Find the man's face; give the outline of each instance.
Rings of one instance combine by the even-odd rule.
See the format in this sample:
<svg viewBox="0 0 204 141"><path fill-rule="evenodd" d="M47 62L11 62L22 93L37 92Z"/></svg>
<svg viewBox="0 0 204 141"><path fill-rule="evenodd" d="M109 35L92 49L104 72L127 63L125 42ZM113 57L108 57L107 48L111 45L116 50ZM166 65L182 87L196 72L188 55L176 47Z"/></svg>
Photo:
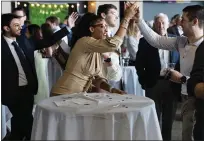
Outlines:
<svg viewBox="0 0 204 141"><path fill-rule="evenodd" d="M110 9L106 15L105 18L106 23L107 21L108 26L112 27L116 27L116 23L118 19L118 13L116 9Z"/></svg>
<svg viewBox="0 0 204 141"><path fill-rule="evenodd" d="M21 26L25 25L24 24L24 22L27 18L24 12L20 10L18 12L17 10L14 14L20 18Z"/></svg>
<svg viewBox="0 0 204 141"><path fill-rule="evenodd" d="M167 19L166 21L164 17L158 17L154 22L154 28L155 30L158 34L164 36L162 35L166 35L168 26L168 24Z"/></svg>
<svg viewBox="0 0 204 141"><path fill-rule="evenodd" d="M5 26L6 32L12 37L16 37L21 35L21 28L22 30L20 19L16 18L12 20L9 26Z"/></svg>
<svg viewBox="0 0 204 141"><path fill-rule="evenodd" d="M193 21L190 21L188 17L187 16L187 12L184 12L182 15L181 25L184 33L184 36L188 36L186 37L191 36L192 31L193 27Z"/></svg>

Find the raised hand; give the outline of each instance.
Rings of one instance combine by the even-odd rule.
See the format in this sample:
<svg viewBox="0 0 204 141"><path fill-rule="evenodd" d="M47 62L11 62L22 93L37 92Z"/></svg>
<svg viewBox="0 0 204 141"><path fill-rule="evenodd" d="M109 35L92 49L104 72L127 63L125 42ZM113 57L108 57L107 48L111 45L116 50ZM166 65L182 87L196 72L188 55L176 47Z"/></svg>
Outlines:
<svg viewBox="0 0 204 141"><path fill-rule="evenodd" d="M138 2L134 2L134 3L127 2L126 5L125 14L124 12L124 17L128 19L132 19L138 12L138 7L139 9L138 4Z"/></svg>
<svg viewBox="0 0 204 141"><path fill-rule="evenodd" d="M67 22L68 27L73 28L75 25L75 21L76 21L78 17L78 13L76 12L72 12L72 14L68 17Z"/></svg>

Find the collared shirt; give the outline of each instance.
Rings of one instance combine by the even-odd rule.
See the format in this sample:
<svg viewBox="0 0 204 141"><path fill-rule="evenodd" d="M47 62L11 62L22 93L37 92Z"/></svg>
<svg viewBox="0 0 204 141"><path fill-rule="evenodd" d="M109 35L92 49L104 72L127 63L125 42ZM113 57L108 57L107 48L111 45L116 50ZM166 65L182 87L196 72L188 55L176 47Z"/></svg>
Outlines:
<svg viewBox="0 0 204 141"><path fill-rule="evenodd" d="M19 75L19 86L24 86L28 84L26 76L21 64L21 63L17 54L13 45L12 44L13 41L16 41L9 38L5 36L3 36L5 39L10 49L16 63L18 69Z"/></svg>
<svg viewBox="0 0 204 141"><path fill-rule="evenodd" d="M180 73L185 76L189 77L191 72L192 68L194 62L195 54L197 48L203 40L203 37L192 45L188 44L188 40L187 37L182 36L180 37L165 37L161 36L156 33L146 24L144 20L140 19L138 26L141 32L145 38L148 42L150 44L154 47L167 50L178 50L180 54ZM182 88L181 93L185 95L189 95L187 93L187 89L186 84L182 84Z"/></svg>

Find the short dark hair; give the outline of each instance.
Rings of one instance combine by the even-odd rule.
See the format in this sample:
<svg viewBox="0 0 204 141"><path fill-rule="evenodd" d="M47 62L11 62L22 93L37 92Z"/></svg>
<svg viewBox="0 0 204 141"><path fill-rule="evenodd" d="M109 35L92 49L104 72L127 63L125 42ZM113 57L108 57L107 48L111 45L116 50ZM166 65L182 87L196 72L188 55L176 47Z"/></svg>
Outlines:
<svg viewBox="0 0 204 141"><path fill-rule="evenodd" d="M101 16L101 13L103 13L107 14L108 13L110 9L114 9L117 10L117 7L115 5L111 4L103 4L105 5L101 5L98 7L97 14L99 16Z"/></svg>
<svg viewBox="0 0 204 141"><path fill-rule="evenodd" d="M57 17L55 16L51 16L47 18L46 17L46 21L50 21L52 23L57 23L55 24L59 25L59 21Z"/></svg>
<svg viewBox="0 0 204 141"><path fill-rule="evenodd" d="M18 16L15 15L11 13L6 13L8 14L2 14L1 17L2 22L1 25L1 29L4 34L5 32L3 28L4 26L8 26L9 27L11 23L12 20L14 19L18 19Z"/></svg>
<svg viewBox="0 0 204 141"><path fill-rule="evenodd" d="M28 30L28 31L33 39L38 40L41 38L40 35L40 29L41 29L39 25L35 24L30 24L30 26L29 24L27 28Z"/></svg>
<svg viewBox="0 0 204 141"><path fill-rule="evenodd" d="M99 16L98 16L93 13L87 12L89 13L84 14L81 18L79 22L75 27L75 31L74 29L73 34L71 41L71 48L72 50L74 46L78 39L79 39L86 36L91 36L91 32L90 32L89 28L94 25L94 24L100 20L103 20L103 18Z"/></svg>
<svg viewBox="0 0 204 141"><path fill-rule="evenodd" d="M180 18L180 14L178 14L174 15L171 19L172 22L174 19Z"/></svg>
<svg viewBox="0 0 204 141"><path fill-rule="evenodd" d="M183 10L183 12L187 12L187 16L189 19L191 21L196 18L198 19L199 23L199 27L203 28L201 27L203 27L204 17L204 6L198 5L192 5L185 7Z"/></svg>
<svg viewBox="0 0 204 141"><path fill-rule="evenodd" d="M22 7L17 7L13 9L12 12L14 15L16 11L23 11L23 12L25 16L25 9Z"/></svg>
<svg viewBox="0 0 204 141"><path fill-rule="evenodd" d="M42 35L44 39L49 39L53 34L53 32L51 26L47 23L45 23L41 25L41 29Z"/></svg>

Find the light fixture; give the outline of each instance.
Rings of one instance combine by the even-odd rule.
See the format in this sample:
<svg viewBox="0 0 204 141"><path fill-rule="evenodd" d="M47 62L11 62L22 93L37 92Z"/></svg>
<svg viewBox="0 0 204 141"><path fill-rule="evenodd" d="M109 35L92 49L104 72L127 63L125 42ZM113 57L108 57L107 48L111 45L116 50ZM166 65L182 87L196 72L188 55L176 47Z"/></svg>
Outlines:
<svg viewBox="0 0 204 141"><path fill-rule="evenodd" d="M84 8L87 8L86 4L85 6L84 4Z"/></svg>
<svg viewBox="0 0 204 141"><path fill-rule="evenodd" d="M74 5L71 5L71 8L74 8Z"/></svg>
<svg viewBox="0 0 204 141"><path fill-rule="evenodd" d="M55 3L54 8L57 8L57 5Z"/></svg>
<svg viewBox="0 0 204 141"><path fill-rule="evenodd" d="M32 4L31 3L31 7L34 7L36 5Z"/></svg>
<svg viewBox="0 0 204 141"><path fill-rule="evenodd" d="M17 5L20 5L20 2L17 2Z"/></svg>
<svg viewBox="0 0 204 141"><path fill-rule="evenodd" d="M66 4L67 9L69 6L69 4Z"/></svg>
<svg viewBox="0 0 204 141"><path fill-rule="evenodd" d="M41 5L37 3L36 6L39 7Z"/></svg>
<svg viewBox="0 0 204 141"><path fill-rule="evenodd" d="M91 6L94 6L94 3L92 1Z"/></svg>
<svg viewBox="0 0 204 141"><path fill-rule="evenodd" d="M78 2L77 4L78 8L80 5Z"/></svg>
<svg viewBox="0 0 204 141"><path fill-rule="evenodd" d="M24 7L27 7L27 4L24 4Z"/></svg>
<svg viewBox="0 0 204 141"><path fill-rule="evenodd" d="M43 3L42 8L45 8L45 5Z"/></svg>
<svg viewBox="0 0 204 141"><path fill-rule="evenodd" d="M50 9L52 7L50 3L48 6Z"/></svg>
<svg viewBox="0 0 204 141"><path fill-rule="evenodd" d="M60 8L63 8L63 5L60 5Z"/></svg>

